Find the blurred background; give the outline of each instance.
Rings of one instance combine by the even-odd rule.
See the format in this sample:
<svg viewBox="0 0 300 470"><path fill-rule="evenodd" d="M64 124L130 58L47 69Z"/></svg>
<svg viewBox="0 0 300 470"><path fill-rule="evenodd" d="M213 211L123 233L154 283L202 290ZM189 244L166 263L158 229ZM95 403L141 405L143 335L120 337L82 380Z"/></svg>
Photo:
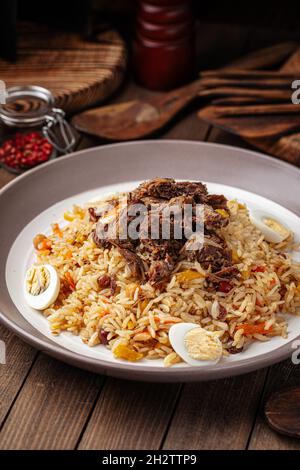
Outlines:
<svg viewBox="0 0 300 470"><path fill-rule="evenodd" d="M2 0L0 23L0 77L8 87L38 85L50 90L54 97L55 105L63 110L80 135L76 142L84 141L86 146L147 137L166 137L165 124L170 129L179 122L187 122L186 127L195 131L174 133L174 138L203 139L207 134L205 124L222 131L222 141L239 146L253 147L296 164L300 164L299 111L291 107L291 80L300 76L300 32L294 8L288 3L259 4L259 8L251 3L224 2L220 4L190 0L75 0L71 3L54 0L47 4L35 1ZM230 106L229 115L235 114L234 119L221 117L218 98L226 98L222 105ZM224 67L234 67L245 72L229 79L224 74ZM8 134L7 120L0 111L0 136ZM23 99L22 104L16 102L13 110L33 111ZM183 85L190 85L178 95L163 94ZM211 80L203 71L216 70ZM289 78L279 76L283 73L290 74ZM267 71L264 76L255 71ZM122 107L114 107L121 103L127 103ZM113 108L102 108L109 103ZM67 151L80 147L70 146ZM197 83L200 72L202 81ZM127 104L134 100L134 106Z"/></svg>
<svg viewBox="0 0 300 470"><path fill-rule="evenodd" d="M290 9L287 2L260 3L259 8L251 2L221 2L217 3L192 0L192 6L198 25L197 29L198 33L199 67L216 66L235 55L235 51L241 44L234 44L237 32L243 29L248 37L248 48L253 50L257 47L262 47L280 41L290 39L299 41L300 35L298 17L290 1ZM2 57L14 59L17 51L18 21L32 21L49 25L51 27L80 32L88 38L96 28L102 28L110 24L119 30L125 38L130 39L134 33L134 18L137 5L137 0L73 0L72 3L52 0L50 4L45 4L32 0L21 1L15 0L2 0L1 7L0 49ZM214 41L210 38L210 44L205 44L207 30L212 28L215 24L223 25L223 31L219 29ZM223 41L219 40L221 35Z"/></svg>

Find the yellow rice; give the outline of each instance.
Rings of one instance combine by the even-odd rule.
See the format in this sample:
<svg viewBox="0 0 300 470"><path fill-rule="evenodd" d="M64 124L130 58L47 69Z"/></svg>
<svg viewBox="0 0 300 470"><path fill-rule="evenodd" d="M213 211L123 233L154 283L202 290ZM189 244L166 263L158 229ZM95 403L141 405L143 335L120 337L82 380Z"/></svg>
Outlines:
<svg viewBox="0 0 300 470"><path fill-rule="evenodd" d="M61 290L58 300L44 312L53 334L68 331L80 336L83 342L90 346L100 344L99 329L108 333L108 348L114 352L119 344L123 344L149 359L163 358L166 366L181 362L169 343L168 330L176 322L195 322L210 331L219 331L221 340L224 345L223 355L228 355L225 345L230 341L232 347L240 349L252 340L265 341L276 335L287 336L287 326L284 313L300 314L300 265L293 262L290 256L284 253L292 242L292 233L287 242L277 245L267 243L260 232L249 220L247 208L236 201L230 201L228 205L230 212L230 222L223 232L228 244L232 249L234 261L241 274L240 278L233 281L234 287L228 294L208 290L205 278L206 273L197 262L182 261L177 264L169 283L162 292L148 283L141 285L137 279L132 278L128 265L116 248L102 249L94 244L90 233L96 225L89 220L88 207L74 206L73 210L65 213L66 225L60 229L62 234L55 232L48 236L52 244L51 252L42 252L37 255L37 263L49 263L56 267L62 280L69 271L77 287L73 292ZM117 291L112 296L110 289L100 289L96 278L107 273L115 277L117 282ZM236 328L240 324L256 324L265 321L265 329L271 332L267 335L258 333L246 336L242 328ZM227 317L223 322L212 316L212 304L216 300L227 309ZM191 269L199 273L198 278L183 283L177 273ZM266 267L266 272L253 272L253 267L262 265Z"/></svg>

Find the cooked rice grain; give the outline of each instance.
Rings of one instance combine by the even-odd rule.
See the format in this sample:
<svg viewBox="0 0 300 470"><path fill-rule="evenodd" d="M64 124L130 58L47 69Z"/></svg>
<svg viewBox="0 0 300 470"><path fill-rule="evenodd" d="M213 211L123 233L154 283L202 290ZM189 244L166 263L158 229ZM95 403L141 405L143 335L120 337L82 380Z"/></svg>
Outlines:
<svg viewBox="0 0 300 470"><path fill-rule="evenodd" d="M292 236L287 242L276 246L265 242L261 233L250 222L246 208L235 201L228 203L230 211L230 221L223 234L229 246L233 250L236 266L241 274L240 279L233 281L234 287L228 294L207 290L205 272L197 262L181 261L176 265L173 276L163 292L148 284L140 285L138 281L132 278L127 263L116 248L100 249L94 243L90 234L95 224L89 220L88 209L76 206L68 214L69 223L61 229L63 235L61 238L56 234L49 235L52 245L51 252L38 253L37 263L49 263L57 268L62 282L60 294L56 302L43 313L47 316L53 335L67 330L79 336L89 346L100 344L99 329L107 333L108 348L114 351L120 342L149 359L163 358L165 366L171 366L181 360L171 348L168 337L168 330L175 322L195 322L210 331L219 331L224 350L224 355L228 355L227 348L233 347L242 348L252 340L265 341L276 335L287 336L287 325L280 312L287 312L298 315L300 311L300 267L284 252L292 242ZM97 280L103 273L116 277L117 290L112 296L110 289L100 289ZM189 269L197 271L204 276L181 285L177 280L176 273ZM265 328L271 330L267 335L260 332L246 335L240 324L258 324L265 321ZM216 299L227 311L227 317L221 321L211 315L212 304ZM76 286L74 291L69 291L66 279L66 272L72 277ZM253 266L266 266L266 272L253 272Z"/></svg>

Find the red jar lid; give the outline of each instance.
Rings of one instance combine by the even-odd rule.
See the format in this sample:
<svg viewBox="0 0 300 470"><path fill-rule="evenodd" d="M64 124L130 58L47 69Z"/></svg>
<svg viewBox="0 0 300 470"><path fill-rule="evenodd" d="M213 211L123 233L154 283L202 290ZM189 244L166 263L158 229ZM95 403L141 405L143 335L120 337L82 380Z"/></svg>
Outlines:
<svg viewBox="0 0 300 470"><path fill-rule="evenodd" d="M182 4L183 2L183 0L147 0L148 5L149 4L152 4L162 6L172 6L178 4Z"/></svg>
<svg viewBox="0 0 300 470"><path fill-rule="evenodd" d="M178 40L190 34L193 29L193 23L190 21L186 21L181 23L159 24L150 23L141 19L137 20L137 30L139 34L147 38L154 40L166 41L171 40Z"/></svg>
<svg viewBox="0 0 300 470"><path fill-rule="evenodd" d="M144 2L139 3L138 16L139 17L146 21L152 22L160 24L173 23L179 22L192 21L192 16L190 8L187 4L181 4L169 6L160 6Z"/></svg>

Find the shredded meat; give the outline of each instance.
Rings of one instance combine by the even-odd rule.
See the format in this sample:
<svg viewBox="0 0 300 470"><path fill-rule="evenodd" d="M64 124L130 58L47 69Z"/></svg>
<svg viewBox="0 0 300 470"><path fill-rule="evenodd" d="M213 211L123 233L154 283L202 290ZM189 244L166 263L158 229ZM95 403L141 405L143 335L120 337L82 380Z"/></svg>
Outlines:
<svg viewBox="0 0 300 470"><path fill-rule="evenodd" d="M150 283L156 285L161 283L165 281L169 278L172 271L174 267L174 262L172 258L168 255L166 255L165 259L157 261L154 261L151 265L148 272L148 279Z"/></svg>
<svg viewBox="0 0 300 470"><path fill-rule="evenodd" d="M206 198L206 203L208 204L215 209L220 209L227 210L227 199L222 195L207 195Z"/></svg>
<svg viewBox="0 0 300 470"><path fill-rule="evenodd" d="M224 281L229 281L234 277L235 277L239 274L239 270L234 266L231 265L223 268L217 272L211 273L208 276L211 281L215 283L218 283Z"/></svg>
<svg viewBox="0 0 300 470"><path fill-rule="evenodd" d="M232 346L228 348L227 347L227 351L231 354L237 354L243 351L243 347L239 348L236 347L236 346Z"/></svg>
<svg viewBox="0 0 300 470"><path fill-rule="evenodd" d="M90 210L91 217L95 215L99 217L93 237L96 244L105 248L112 245L117 247L122 255L126 260L133 276L148 281L155 286L168 281L177 261L183 259L198 261L205 270L209 270L209 280L214 283L234 278L237 273L232 263L231 252L222 234L222 229L229 221L219 209L228 212L226 198L222 195L209 195L206 186L200 182L180 182L167 178L157 178L141 184L136 189L129 193L127 205L116 212L116 218L111 222L107 223L107 218ZM130 233L124 238L121 232L133 223L136 215L139 219L136 229L137 238ZM103 233L108 229L122 226L115 238L103 237ZM204 232L204 244L193 238L200 226ZM133 216L131 211L137 205L141 206L140 213ZM187 203L191 209L188 214L183 216L183 209ZM168 222L169 236L165 236L165 222ZM186 234L186 226L192 227L192 234ZM200 204L203 210L197 211ZM126 219L126 226L121 224Z"/></svg>
<svg viewBox="0 0 300 470"><path fill-rule="evenodd" d="M207 189L205 185L200 182L177 182L173 179L167 178L157 178L141 184L137 189L132 192L132 200L143 200L144 197L149 197L161 199L165 199L169 200L172 198L179 196L192 196L195 202L199 203L204 202L205 197L207 194Z"/></svg>
<svg viewBox="0 0 300 470"><path fill-rule="evenodd" d="M142 261L137 254L130 250L125 248L119 247L119 250L121 254L126 260L133 276L139 278L143 278L144 276L144 269Z"/></svg>

